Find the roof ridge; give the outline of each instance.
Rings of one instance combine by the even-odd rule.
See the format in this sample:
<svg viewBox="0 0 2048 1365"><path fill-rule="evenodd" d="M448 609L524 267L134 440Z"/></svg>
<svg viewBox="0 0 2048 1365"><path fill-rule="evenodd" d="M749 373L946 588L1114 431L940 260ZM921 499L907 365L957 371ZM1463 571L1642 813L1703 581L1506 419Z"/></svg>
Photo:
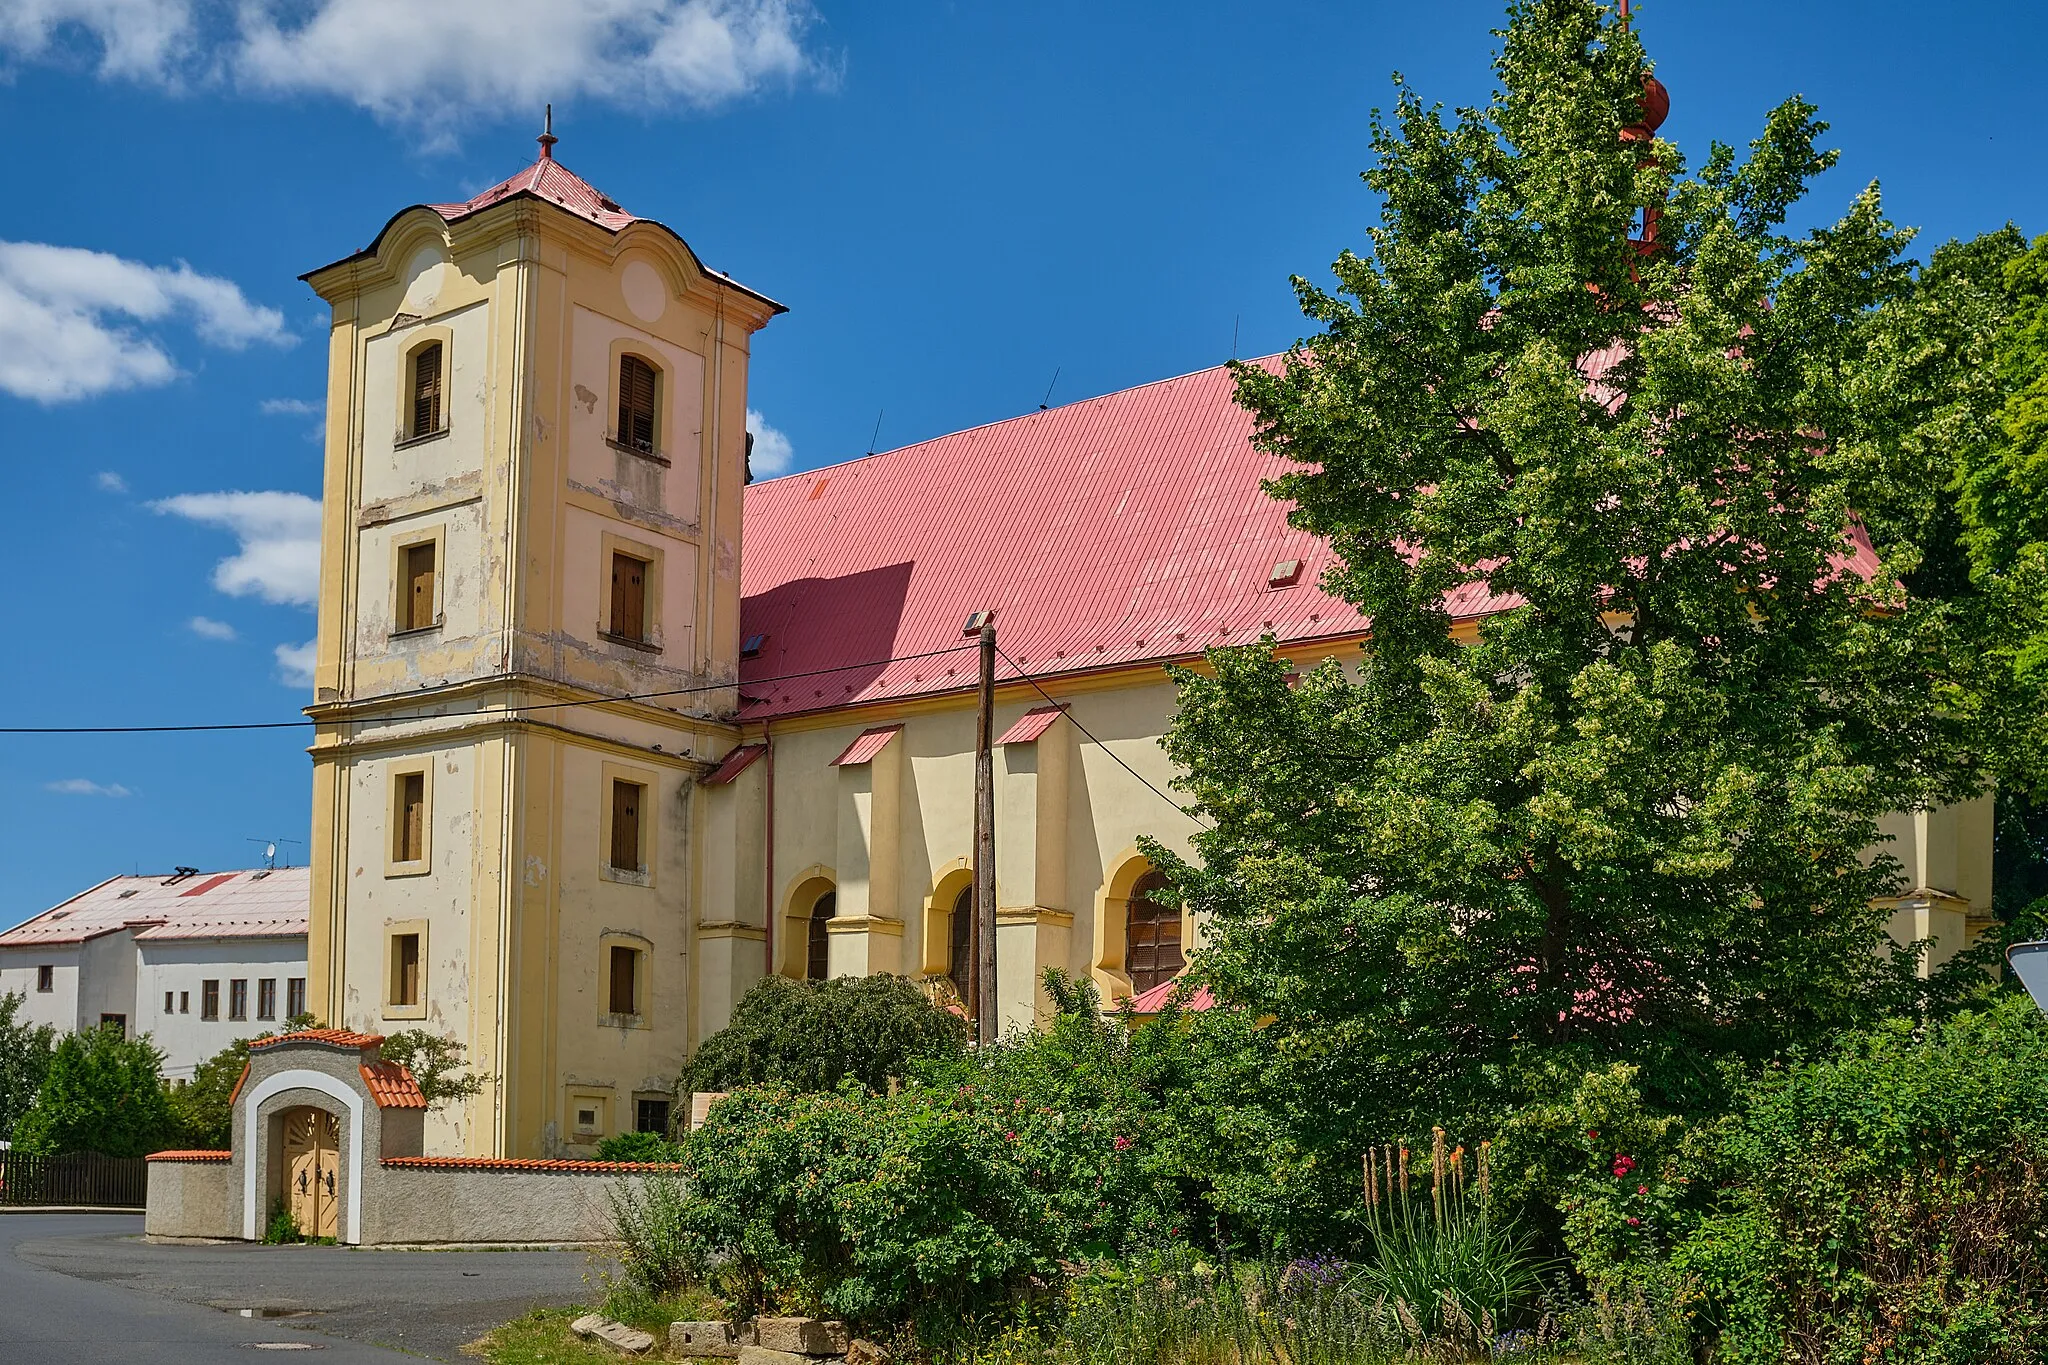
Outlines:
<svg viewBox="0 0 2048 1365"><path fill-rule="evenodd" d="M761 488L775 483L815 476L953 437L966 435L1103 400L1197 377L1228 368L1232 360L1065 402L971 425L880 451L873 451L833 463L753 481L749 488ZM1271 355L1246 358L1245 364L1281 357L1286 352L1276 352Z"/></svg>

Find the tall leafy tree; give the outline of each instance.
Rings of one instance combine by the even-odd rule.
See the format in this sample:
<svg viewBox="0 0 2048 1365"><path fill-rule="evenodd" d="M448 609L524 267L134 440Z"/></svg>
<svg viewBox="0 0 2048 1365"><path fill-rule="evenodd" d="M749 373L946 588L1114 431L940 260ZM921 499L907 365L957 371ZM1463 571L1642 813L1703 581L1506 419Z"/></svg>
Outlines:
<svg viewBox="0 0 2048 1365"><path fill-rule="evenodd" d="M1593 0L1521 0L1509 8L1489 106L1447 115L1401 83L1392 113L1375 117L1368 182L1383 205L1367 251L1335 261L1336 292L1295 281L1314 333L1273 366L1236 367L1259 445L1294 462L1270 489L1337 552L1326 583L1370 619L1363 657L1292 679L1266 648L1214 653L1212 675L1184 672L1169 748L1211 829L1197 837L1201 868L1160 855L1212 927L1202 968L1224 998L1272 1016L1298 1083L1328 1097L1333 1133L1483 1111L1595 1064L1637 1063L1648 1094L1678 1110L1718 1105L1729 1069L1866 1017L1901 990L1902 969L1879 949L1895 861L1864 857L1886 812L1966 797L1981 786L1969 717L1938 703L1958 636L1899 580L1926 558L1907 535L1873 547L1851 508L1870 480L1876 401L1851 390L1872 349L1876 311L1912 287L1905 243L1869 186L1835 224L1795 234L1786 215L1834 160L1813 107L1795 97L1770 112L1745 156L1716 143L1696 168L1643 128L1646 60L1637 34ZM1902 509L1930 476L1896 462ZM1640 245L1648 205L1659 207L1653 243Z"/></svg>

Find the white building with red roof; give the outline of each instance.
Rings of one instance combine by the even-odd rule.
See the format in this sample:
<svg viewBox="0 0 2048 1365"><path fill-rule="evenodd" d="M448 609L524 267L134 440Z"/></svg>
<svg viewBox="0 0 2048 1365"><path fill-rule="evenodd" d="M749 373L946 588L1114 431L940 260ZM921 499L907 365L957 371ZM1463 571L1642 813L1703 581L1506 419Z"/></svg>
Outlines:
<svg viewBox="0 0 2048 1365"><path fill-rule="evenodd" d="M175 1082L189 1078L197 1065L235 1041L282 1029L284 1020L305 1009L308 868L258 869L208 873L182 868L169 874L113 877L0 934L0 993L25 997L18 1019L66 1032L116 1025L129 1035L148 1034L165 1056L164 1075Z"/></svg>
<svg viewBox="0 0 2048 1365"><path fill-rule="evenodd" d="M1145 837L1186 853L1195 824L1178 806L1160 740L1176 705L1163 665L1268 637L1302 666L1354 653L1366 630L1358 610L1318 586L1331 554L1261 488L1281 462L1254 449L1227 371L1210 369L748 486L746 405L750 337L783 309L704 264L675 231L633 214L559 165L548 137L535 164L467 201L401 210L366 248L305 277L331 306L308 959L312 1011L330 1026L371 1034L419 1026L462 1041L487 1086L473 1102L428 1118L429 1153L522 1158L584 1154L607 1133L667 1123L679 1067L762 975L906 974L946 998L960 994L972 880L976 657L962 626L993 611L1002 649L995 703L997 1007L1004 1029L1032 1023L1048 966L1095 980L1107 997L1163 997L1198 935L1139 849ZM1989 807L1983 803L1899 822L1910 883L1900 929L1952 953L1990 910ZM1467 625L1511 605L1465 587L1448 606Z"/></svg>

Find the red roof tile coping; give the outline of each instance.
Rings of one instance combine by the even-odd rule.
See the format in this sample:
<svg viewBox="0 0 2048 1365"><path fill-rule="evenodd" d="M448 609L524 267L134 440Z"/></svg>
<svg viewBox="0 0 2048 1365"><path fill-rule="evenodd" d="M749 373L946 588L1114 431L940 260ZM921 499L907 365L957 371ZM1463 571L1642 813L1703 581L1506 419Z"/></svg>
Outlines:
<svg viewBox="0 0 2048 1365"><path fill-rule="evenodd" d="M387 1168L426 1170L466 1170L582 1174L622 1174L656 1171L680 1171L682 1167L675 1163L620 1162L575 1160L462 1157L422 1157L385 1157L380 1163Z"/></svg>
<svg viewBox="0 0 2048 1365"><path fill-rule="evenodd" d="M415 1078L404 1065L393 1062L380 1062L374 1065L364 1064L358 1068L373 1098L380 1108L409 1108L426 1109L427 1102Z"/></svg>
<svg viewBox="0 0 2048 1365"><path fill-rule="evenodd" d="M384 1040L383 1035L361 1033L336 1029L311 1029L252 1040L249 1044L251 1051L287 1043L312 1043L346 1048L363 1049L381 1044Z"/></svg>
<svg viewBox="0 0 2048 1365"><path fill-rule="evenodd" d="M167 1150L148 1154L145 1159L151 1162L226 1162L232 1160L232 1151L202 1150Z"/></svg>
<svg viewBox="0 0 2048 1365"><path fill-rule="evenodd" d="M251 1063L247 1059L231 1091L228 1105L232 1108L248 1078L251 1068Z"/></svg>

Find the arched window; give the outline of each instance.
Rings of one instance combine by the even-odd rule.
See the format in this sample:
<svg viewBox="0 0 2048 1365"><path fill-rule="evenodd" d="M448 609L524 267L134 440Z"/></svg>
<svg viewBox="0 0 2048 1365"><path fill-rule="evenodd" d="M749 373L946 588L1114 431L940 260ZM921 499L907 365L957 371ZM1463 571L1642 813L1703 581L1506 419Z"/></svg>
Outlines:
<svg viewBox="0 0 2048 1365"><path fill-rule="evenodd" d="M652 365L637 355L628 354L621 357L619 381L619 413L617 441L630 449L649 454L656 453L657 372Z"/></svg>
<svg viewBox="0 0 2048 1365"><path fill-rule="evenodd" d="M412 415L411 438L417 438L437 433L442 429L444 348L442 342L434 341L420 347L413 354L411 367Z"/></svg>
<svg viewBox="0 0 2048 1365"><path fill-rule="evenodd" d="M1127 905L1125 949L1125 969L1137 994L1174 978L1185 965L1181 942L1181 908L1166 899L1171 893L1166 877L1156 871L1148 871L1134 884Z"/></svg>
<svg viewBox="0 0 2048 1365"><path fill-rule="evenodd" d="M948 917L948 975L960 999L972 1013L977 1003L972 997L972 978L974 891L970 884L960 892Z"/></svg>
<svg viewBox="0 0 2048 1365"><path fill-rule="evenodd" d="M836 892L826 892L814 904L808 924L806 979L820 982L829 978L829 943L828 924L836 912Z"/></svg>

